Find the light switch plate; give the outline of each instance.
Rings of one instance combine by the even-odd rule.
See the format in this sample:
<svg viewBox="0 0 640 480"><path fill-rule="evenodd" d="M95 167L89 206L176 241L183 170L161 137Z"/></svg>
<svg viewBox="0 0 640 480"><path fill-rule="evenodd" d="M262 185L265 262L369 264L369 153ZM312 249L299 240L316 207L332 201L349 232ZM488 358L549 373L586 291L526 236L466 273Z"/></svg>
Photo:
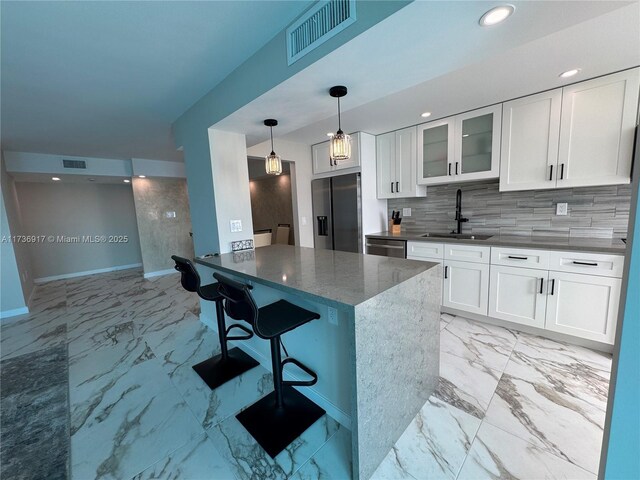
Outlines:
<svg viewBox="0 0 640 480"><path fill-rule="evenodd" d="M410 217L411 215L411 208L403 208L403 217Z"/></svg>
<svg viewBox="0 0 640 480"><path fill-rule="evenodd" d="M568 203L557 203L556 208L556 215L559 216L566 216L568 213Z"/></svg>
<svg viewBox="0 0 640 480"><path fill-rule="evenodd" d="M239 232L243 231L242 230L242 225L241 220L231 220L230 223L230 229L232 233Z"/></svg>

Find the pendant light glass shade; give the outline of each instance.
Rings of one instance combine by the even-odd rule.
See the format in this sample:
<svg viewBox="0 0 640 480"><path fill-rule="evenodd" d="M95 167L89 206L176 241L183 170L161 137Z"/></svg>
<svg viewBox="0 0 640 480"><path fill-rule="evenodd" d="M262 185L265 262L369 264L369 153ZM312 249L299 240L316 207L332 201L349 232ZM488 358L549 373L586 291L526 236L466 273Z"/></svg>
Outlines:
<svg viewBox="0 0 640 480"><path fill-rule="evenodd" d="M273 145L273 127L278 125L277 120L272 119L264 120L264 124L270 128L271 141L271 145L272 149L270 154L265 157L265 169L267 174L272 175L280 175L282 172L282 162L280 156L275 153Z"/></svg>
<svg viewBox="0 0 640 480"><path fill-rule="evenodd" d="M338 162L342 161L349 160L351 156L351 139L349 135L344 133L341 128L340 98L346 96L347 92L347 88L343 86L335 86L329 89L329 92L331 96L338 99L338 130L336 134L331 137L329 154L330 160L334 165Z"/></svg>

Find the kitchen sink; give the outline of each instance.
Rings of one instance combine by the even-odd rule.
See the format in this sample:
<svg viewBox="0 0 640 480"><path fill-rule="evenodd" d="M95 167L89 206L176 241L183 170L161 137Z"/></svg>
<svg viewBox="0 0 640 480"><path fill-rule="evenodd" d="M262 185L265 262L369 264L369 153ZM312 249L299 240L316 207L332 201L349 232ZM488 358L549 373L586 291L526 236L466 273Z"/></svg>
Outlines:
<svg viewBox="0 0 640 480"><path fill-rule="evenodd" d="M432 238L440 238L459 239L482 240L486 240L492 237L492 235L467 234L446 233L429 233L422 235L423 238L427 237Z"/></svg>

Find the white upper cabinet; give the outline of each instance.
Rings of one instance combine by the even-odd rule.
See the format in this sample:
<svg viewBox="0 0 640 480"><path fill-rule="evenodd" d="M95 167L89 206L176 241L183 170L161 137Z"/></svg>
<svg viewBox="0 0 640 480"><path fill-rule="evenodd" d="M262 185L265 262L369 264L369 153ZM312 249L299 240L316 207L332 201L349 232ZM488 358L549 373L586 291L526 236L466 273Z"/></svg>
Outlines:
<svg viewBox="0 0 640 480"><path fill-rule="evenodd" d="M640 83L640 72L638 68L569 86L563 89L562 114L560 132L558 187L572 187L629 183L631 167L634 133L636 123L638 103L638 91Z"/></svg>
<svg viewBox="0 0 640 480"><path fill-rule="evenodd" d="M376 136L377 185L378 199L426 196L426 187L418 187L416 183L416 127L412 127Z"/></svg>
<svg viewBox="0 0 640 480"><path fill-rule="evenodd" d="M313 175L325 174L350 168L356 168L361 166L360 150L361 132L357 132L349 135L351 136L351 156L349 160L338 162L333 162L329 156L329 140L312 146Z"/></svg>
<svg viewBox="0 0 640 480"><path fill-rule="evenodd" d="M441 120L417 126L418 140L417 148L418 164L418 184L425 185L496 178L499 176L500 146L501 105L495 105Z"/></svg>
<svg viewBox="0 0 640 480"><path fill-rule="evenodd" d="M504 103L503 112L501 144L500 191L505 191L555 188L556 184L557 163L560 134L560 122L562 99L562 88Z"/></svg>
<svg viewBox="0 0 640 480"><path fill-rule="evenodd" d="M503 103L502 145L500 175L500 191L543 189L620 184L630 183L630 179L634 133L636 124L640 81L640 68L630 70Z"/></svg>

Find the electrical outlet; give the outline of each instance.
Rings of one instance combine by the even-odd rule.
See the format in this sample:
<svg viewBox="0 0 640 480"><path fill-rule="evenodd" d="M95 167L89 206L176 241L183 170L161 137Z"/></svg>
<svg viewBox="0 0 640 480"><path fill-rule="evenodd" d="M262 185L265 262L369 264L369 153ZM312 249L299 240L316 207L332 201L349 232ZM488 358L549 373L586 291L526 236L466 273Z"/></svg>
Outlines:
<svg viewBox="0 0 640 480"><path fill-rule="evenodd" d="M332 307L328 307L328 317L329 323L333 324L334 325L338 325L338 318L337 311L336 309Z"/></svg>
<svg viewBox="0 0 640 480"><path fill-rule="evenodd" d="M165 213L165 217L168 218L176 218L176 212L174 211L166 211Z"/></svg>
<svg viewBox="0 0 640 480"><path fill-rule="evenodd" d="M568 203L557 203L556 208L556 215L559 216L566 216L568 213Z"/></svg>
<svg viewBox="0 0 640 480"><path fill-rule="evenodd" d="M411 217L411 208L403 208L403 217Z"/></svg>
<svg viewBox="0 0 640 480"><path fill-rule="evenodd" d="M233 233L242 231L242 225L241 220L231 220L230 223L230 231Z"/></svg>

